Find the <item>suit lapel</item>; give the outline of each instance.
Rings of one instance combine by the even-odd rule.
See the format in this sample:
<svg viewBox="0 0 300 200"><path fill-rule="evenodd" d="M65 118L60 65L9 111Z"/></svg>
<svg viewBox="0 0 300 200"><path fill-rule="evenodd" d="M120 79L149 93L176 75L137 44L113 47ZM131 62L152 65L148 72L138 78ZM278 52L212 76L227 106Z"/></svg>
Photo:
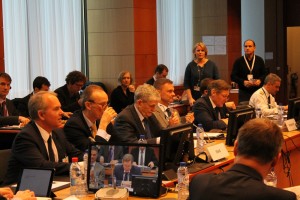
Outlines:
<svg viewBox="0 0 300 200"><path fill-rule="evenodd" d="M135 119L132 119L136 122L137 128L138 129L136 134L138 137L138 139L140 134L146 135L146 132L143 125L141 120L140 119L136 110L135 109L134 105L131 105L130 110L132 113L133 118Z"/></svg>
<svg viewBox="0 0 300 200"><path fill-rule="evenodd" d="M217 121L218 117L215 110L214 109L208 96L204 96L206 97L203 97L206 102L208 105L209 109L212 114L212 115L214 118L215 121L216 119Z"/></svg>

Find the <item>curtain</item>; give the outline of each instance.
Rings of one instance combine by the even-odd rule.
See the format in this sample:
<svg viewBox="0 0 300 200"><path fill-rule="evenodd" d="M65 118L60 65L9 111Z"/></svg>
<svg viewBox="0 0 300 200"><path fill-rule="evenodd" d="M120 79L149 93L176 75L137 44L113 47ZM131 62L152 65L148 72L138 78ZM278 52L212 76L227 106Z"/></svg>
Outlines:
<svg viewBox="0 0 300 200"><path fill-rule="evenodd" d="M32 91L32 82L36 76L44 76L51 82L51 91L65 84L65 77L70 71L77 70L81 71L81 0L3 0L4 36L5 70L12 78L12 88L9 95L9 98L23 97Z"/></svg>
<svg viewBox="0 0 300 200"><path fill-rule="evenodd" d="M157 24L158 58L158 64L165 64L169 69L169 73L168 78L174 82L174 85L182 85L184 76L185 69L188 63L192 60L193 56L192 50L193 46L193 35L192 18L193 14L192 12L193 0L157 0Z"/></svg>

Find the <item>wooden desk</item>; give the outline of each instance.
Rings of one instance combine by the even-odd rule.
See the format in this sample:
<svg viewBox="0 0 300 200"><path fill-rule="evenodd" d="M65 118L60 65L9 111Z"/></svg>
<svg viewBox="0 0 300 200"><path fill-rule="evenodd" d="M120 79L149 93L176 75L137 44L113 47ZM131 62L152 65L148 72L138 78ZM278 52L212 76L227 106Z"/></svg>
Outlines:
<svg viewBox="0 0 300 200"><path fill-rule="evenodd" d="M21 129L0 129L0 150L5 149L10 149L14 140L15 136L19 133Z"/></svg>
<svg viewBox="0 0 300 200"><path fill-rule="evenodd" d="M300 148L300 131L293 131L291 132L284 132L283 134L285 139L285 143L283 149L285 153L289 153L290 165L290 176L292 176L293 181L293 185L290 185L289 178L286 174L285 170L283 167L283 157L279 160L275 168L275 173L277 174L278 180L277 187L282 188L298 185L300 185L300 178L299 174L300 164L298 161L300 157L300 152L298 148ZM225 159L219 162L216 162L215 165L190 175L190 179L198 174L209 173L220 173L227 170L232 166L234 162L233 147L226 147L229 152L229 156ZM69 188L67 188L56 192L55 193L58 199L62 199L67 197L71 194ZM168 192L166 196L162 196L158 199L173 200L177 199L177 193ZM87 200L91 200L94 198L94 194L88 194L81 199ZM170 187L174 186L175 181L164 182L164 186ZM146 198L132 197L128 198L132 200L144 199ZM226 141L219 140L215 142L224 142Z"/></svg>

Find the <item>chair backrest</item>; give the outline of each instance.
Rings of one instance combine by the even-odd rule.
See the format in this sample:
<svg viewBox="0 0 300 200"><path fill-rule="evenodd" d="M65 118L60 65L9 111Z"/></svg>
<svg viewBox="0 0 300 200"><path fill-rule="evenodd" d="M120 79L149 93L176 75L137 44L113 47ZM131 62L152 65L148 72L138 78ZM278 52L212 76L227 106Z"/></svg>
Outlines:
<svg viewBox="0 0 300 200"><path fill-rule="evenodd" d="M3 149L5 150L0 150L0 186L3 182L7 171L8 165L8 163L11 156L11 149Z"/></svg>

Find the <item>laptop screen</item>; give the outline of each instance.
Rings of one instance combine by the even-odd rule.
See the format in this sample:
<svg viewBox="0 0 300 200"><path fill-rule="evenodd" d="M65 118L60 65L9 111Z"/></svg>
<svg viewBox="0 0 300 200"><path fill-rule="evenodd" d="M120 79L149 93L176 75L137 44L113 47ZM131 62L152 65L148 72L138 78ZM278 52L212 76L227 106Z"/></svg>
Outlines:
<svg viewBox="0 0 300 200"><path fill-rule="evenodd" d="M51 192L51 188L54 175L54 169L46 169L27 168L23 169L17 185L16 192L20 190L28 190L34 191L36 197L50 197Z"/></svg>
<svg viewBox="0 0 300 200"><path fill-rule="evenodd" d="M89 147L88 162L89 164L87 173L88 189L95 192L104 187L118 187L127 188L130 194L140 196L158 197L161 184L162 154L162 150L161 145L147 144L116 144L92 143ZM152 191L145 191L150 189L148 188L152 188ZM141 185L141 182L146 183Z"/></svg>

